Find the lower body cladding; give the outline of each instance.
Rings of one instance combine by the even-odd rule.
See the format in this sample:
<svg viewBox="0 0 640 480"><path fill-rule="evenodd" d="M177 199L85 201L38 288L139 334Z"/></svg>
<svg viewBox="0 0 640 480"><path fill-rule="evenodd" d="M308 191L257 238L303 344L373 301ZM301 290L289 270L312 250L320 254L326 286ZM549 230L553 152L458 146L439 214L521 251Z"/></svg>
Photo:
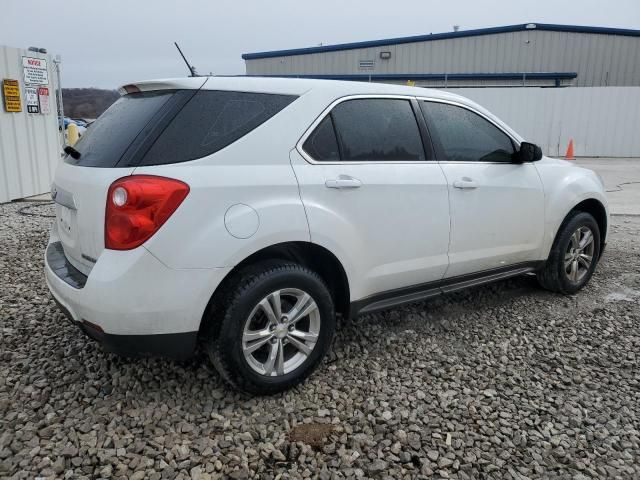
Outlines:
<svg viewBox="0 0 640 480"><path fill-rule="evenodd" d="M164 265L143 247L127 251L104 250L88 276L84 276L69 263L57 238L52 235L45 258L45 275L48 286L56 302L66 316L91 338L98 341L105 350L127 356L156 355L184 360L193 354L203 314L214 290L231 268L197 269L172 269Z"/></svg>

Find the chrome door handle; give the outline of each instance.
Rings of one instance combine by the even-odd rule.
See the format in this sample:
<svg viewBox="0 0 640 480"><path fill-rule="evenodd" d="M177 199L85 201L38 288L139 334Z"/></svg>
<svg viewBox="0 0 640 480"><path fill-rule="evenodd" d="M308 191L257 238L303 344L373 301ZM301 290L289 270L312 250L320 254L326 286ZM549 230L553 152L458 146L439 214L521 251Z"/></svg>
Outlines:
<svg viewBox="0 0 640 480"><path fill-rule="evenodd" d="M453 182L453 187L461 189L474 189L478 187L478 183L473 180L469 178L465 177L463 179L457 180Z"/></svg>
<svg viewBox="0 0 640 480"><path fill-rule="evenodd" d="M341 175L336 179L332 179L326 180L325 185L328 188L342 189L346 189L359 188L363 183L359 180L349 176Z"/></svg>

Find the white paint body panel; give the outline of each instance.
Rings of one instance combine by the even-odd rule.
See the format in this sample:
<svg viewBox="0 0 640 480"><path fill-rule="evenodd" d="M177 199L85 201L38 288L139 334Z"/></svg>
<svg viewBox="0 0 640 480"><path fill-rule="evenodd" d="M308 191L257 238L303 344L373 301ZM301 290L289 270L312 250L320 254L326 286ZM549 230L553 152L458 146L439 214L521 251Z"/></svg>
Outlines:
<svg viewBox="0 0 640 480"><path fill-rule="evenodd" d="M62 280L47 266L45 270L46 282L51 292L58 301L68 309L75 321L86 320L98 325L108 334L121 335L145 335L190 332L197 330L212 292L231 268L207 269L170 269L142 247L127 251L104 250L82 289L74 289ZM57 227L51 231L50 243L59 240Z"/></svg>
<svg viewBox="0 0 640 480"><path fill-rule="evenodd" d="M591 197L607 206L602 186L594 173L551 158L525 165L450 164L445 162L371 163L363 162L314 164L295 147L326 108L338 99L349 95L372 94L428 97L463 103L473 108L480 108L464 98L440 92L378 84L272 79L213 78L201 88L297 94L300 98L244 137L212 155L196 160L177 164L123 169L84 168L63 164L58 168L55 183L75 196L77 236L67 238L55 227L50 242L61 240L69 257L89 277L83 290L70 287L46 267L46 280L54 296L69 309L76 320L85 319L114 334L149 334L197 331L210 296L233 267L261 249L284 242L313 242L331 251L345 267L352 302L382 292L512 263L545 259L561 221L578 202ZM117 178L140 173L176 178L190 185L189 195L160 229L140 247L129 251L104 250L104 216L107 188ZM346 174L361 180L361 188L342 190L327 188L324 182ZM155 81L156 88L200 88L202 79ZM461 176L473 176L481 185L475 192L457 191L450 184ZM83 263L82 254L95 258L96 264ZM235 218L232 206L243 205ZM517 139L517 134L491 116Z"/></svg>
<svg viewBox="0 0 640 480"><path fill-rule="evenodd" d="M451 222L451 241L449 249L449 267L445 277L452 277L529 261L538 258L544 235L544 193L542 184L534 164L508 164L486 163L442 162L441 164L449 184L449 195ZM452 186L458 180L474 181L478 187L471 189L462 189Z"/></svg>
<svg viewBox="0 0 640 480"><path fill-rule="evenodd" d="M535 163L545 190L545 233L541 250L541 259L546 259L552 246L557 231L566 216L574 206L585 200L594 199L598 201L604 206L607 216L606 224L609 225L609 208L603 183L596 173L591 170L580 167L572 162L544 157L541 161ZM603 238L607 237L608 231L600 232Z"/></svg>
<svg viewBox="0 0 640 480"><path fill-rule="evenodd" d="M379 292L442 279L448 265L447 250L449 239L449 222L446 180L437 162L393 163L379 162L364 164L344 162L336 164L309 164L295 149L291 154L292 164L300 184L301 195L306 209L312 241L332 251L344 265L351 282L351 299L356 300ZM350 176L363 182L361 187L350 189L327 188L325 182L343 175Z"/></svg>
<svg viewBox="0 0 640 480"><path fill-rule="evenodd" d="M54 177L53 190L59 195L67 195L73 202L75 209L56 204L56 221L59 227L59 235L63 245L66 256L75 267L85 274L89 274L95 263L86 259L87 256L94 259L99 258L104 248L104 225L106 200L108 188L115 180L129 175L133 172L134 168L100 168L80 167L61 162Z"/></svg>

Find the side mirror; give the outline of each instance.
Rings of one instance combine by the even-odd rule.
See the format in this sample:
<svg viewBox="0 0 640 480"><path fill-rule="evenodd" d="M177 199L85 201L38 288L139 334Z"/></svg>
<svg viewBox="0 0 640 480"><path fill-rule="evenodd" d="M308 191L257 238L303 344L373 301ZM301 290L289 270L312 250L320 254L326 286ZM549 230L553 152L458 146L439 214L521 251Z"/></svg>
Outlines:
<svg viewBox="0 0 640 480"><path fill-rule="evenodd" d="M517 161L523 163L536 161L542 159L542 151L540 147L532 143L528 142L522 142L520 146L520 150L515 155Z"/></svg>

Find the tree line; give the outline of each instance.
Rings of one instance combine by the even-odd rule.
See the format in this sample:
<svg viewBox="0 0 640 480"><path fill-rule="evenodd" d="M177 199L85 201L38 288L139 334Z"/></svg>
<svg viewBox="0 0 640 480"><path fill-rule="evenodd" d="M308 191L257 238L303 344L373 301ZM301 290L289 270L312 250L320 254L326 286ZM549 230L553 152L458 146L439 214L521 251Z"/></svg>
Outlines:
<svg viewBox="0 0 640 480"><path fill-rule="evenodd" d="M104 112L107 108L119 98L118 92L114 90L109 90L93 88L62 88L64 110L65 116L73 118L94 119Z"/></svg>

